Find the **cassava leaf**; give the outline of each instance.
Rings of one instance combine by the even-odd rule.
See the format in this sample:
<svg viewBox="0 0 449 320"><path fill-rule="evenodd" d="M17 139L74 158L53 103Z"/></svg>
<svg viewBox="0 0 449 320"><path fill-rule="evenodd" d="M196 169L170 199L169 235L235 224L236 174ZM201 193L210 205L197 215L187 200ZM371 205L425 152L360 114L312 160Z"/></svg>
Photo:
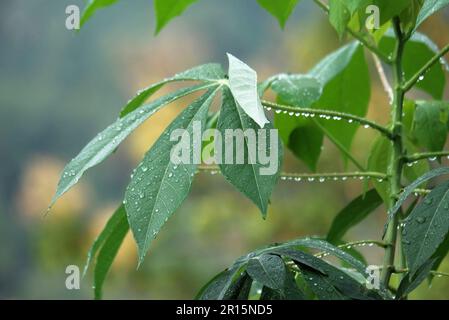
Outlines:
<svg viewBox="0 0 449 320"><path fill-rule="evenodd" d="M351 14L344 2L340 0L329 0L329 20L331 24L335 29L340 37L341 38L345 32L347 26L351 18Z"/></svg>
<svg viewBox="0 0 449 320"><path fill-rule="evenodd" d="M447 137L449 110L449 103L441 101L416 101L412 134L420 146L424 147L429 151L434 152L441 151L446 143Z"/></svg>
<svg viewBox="0 0 449 320"><path fill-rule="evenodd" d="M93 15L97 10L111 5L116 3L119 0L89 0L82 14L80 21L80 26L82 27Z"/></svg>
<svg viewBox="0 0 449 320"><path fill-rule="evenodd" d="M216 83L226 77L220 64L210 63L208 64L200 65L175 75L143 89L139 91L135 97L128 102L126 106L122 110L120 116L123 117L141 106L149 98L166 84L173 82L184 81L200 81L208 83Z"/></svg>
<svg viewBox="0 0 449 320"><path fill-rule="evenodd" d="M88 254L88 258L85 266L84 273L85 274L91 262L95 259L94 272L94 293L95 299L102 299L102 289L104 281L116 255L123 241L129 230L129 227L124 206L122 204L116 211L109 220L103 230L93 244Z"/></svg>
<svg viewBox="0 0 449 320"><path fill-rule="evenodd" d="M203 132L209 108L218 89L213 88L193 103L174 120L153 146L146 154L143 160L136 169L125 194L125 205L130 226L139 250L139 264L142 262L151 243L167 220L181 204L188 194L197 168L197 162L192 159L190 149L191 138L195 129ZM184 133L188 133L187 140L189 151L187 162L176 163L171 159L176 146L186 144ZM179 137L172 138L173 130L185 130L180 141L174 141Z"/></svg>
<svg viewBox="0 0 449 320"><path fill-rule="evenodd" d="M120 144L130 134L147 119L164 106L180 98L201 90L209 89L214 84L204 84L182 89L181 89L158 99L151 103L147 104L119 119L96 136L93 140L88 143L78 155L67 164L63 171L56 190L49 207L50 209L59 197L60 197L79 181L79 180L86 171L100 163L108 157Z"/></svg>
<svg viewBox="0 0 449 320"><path fill-rule="evenodd" d="M417 205L405 221L402 240L404 251L412 279L418 270L432 257L446 237L449 232L449 182L446 182L433 189L431 193L427 195L423 201Z"/></svg>
<svg viewBox="0 0 449 320"><path fill-rule="evenodd" d="M205 285L201 289L197 295L195 299L198 300L223 300L230 299L233 293L231 289L233 285L239 279L240 275L244 268L244 266L240 265L234 265L233 267L225 270L220 273L213 278Z"/></svg>
<svg viewBox="0 0 449 320"><path fill-rule="evenodd" d="M234 151L232 152L233 158L226 161L221 161L220 169L224 176L229 182L258 206L265 218L266 215L269 199L275 184L277 182L282 162L283 152L281 143L272 128L271 124L267 125L265 131L257 131L261 128L245 113L235 101L230 91L227 87L223 87L222 100L222 106L218 122L217 128L224 140L222 151L223 153L222 159L226 160L225 147L232 147ZM271 163L273 173L267 168L267 164L262 164L260 156L255 157L259 150L267 155L277 155L275 163ZM237 154L244 153L243 162L239 164ZM271 150L270 145L272 140L278 149L276 150ZM265 147L260 139L261 135L265 135L266 141ZM255 133L252 140L250 138L251 133ZM230 129L233 135L226 134ZM238 136L240 132L241 134L240 140ZM245 133L249 134L243 138Z"/></svg>
<svg viewBox="0 0 449 320"><path fill-rule="evenodd" d="M368 216L372 212L378 208L383 202L377 191L373 189L358 197L351 202L341 211L338 214L335 218L327 235L327 241L334 244L338 244L346 232L352 227L356 225Z"/></svg>
<svg viewBox="0 0 449 320"><path fill-rule="evenodd" d="M388 212L388 218L384 230L386 230L388 225L394 218L396 214L406 200L414 191L417 188L425 182L430 180L436 177L444 175L449 174L449 167L440 167L428 172L417 179L405 188L399 197L398 201L394 205Z"/></svg>
<svg viewBox="0 0 449 320"><path fill-rule="evenodd" d="M154 8L156 16L157 23L156 24L156 29L155 33L158 34L166 25L169 21L176 17L180 15L191 5L198 0L154 0Z"/></svg>
<svg viewBox="0 0 449 320"><path fill-rule="evenodd" d="M248 116L252 119L262 128L269 122L265 115L258 92L257 73L246 64L232 55L228 53L229 67L229 81L231 92L235 99Z"/></svg>
<svg viewBox="0 0 449 320"><path fill-rule="evenodd" d="M414 75L440 50L426 35L419 33L415 33L406 44L402 60L404 76L407 81L409 79ZM446 81L445 78L445 69L447 69L447 64L442 58L443 64L438 63L431 67L427 73L417 82L416 87L431 95L435 99L442 99ZM379 44L379 49L387 56L391 56L394 50L396 39L393 31L389 30L382 39Z"/></svg>
<svg viewBox="0 0 449 320"><path fill-rule="evenodd" d="M275 91L283 103L300 108L301 107L308 108L320 98L323 90L321 83L314 77L306 75L291 75L283 74L276 77L276 79L272 81L271 86L272 90Z"/></svg>
<svg viewBox="0 0 449 320"><path fill-rule="evenodd" d="M400 299L407 295L419 286L425 279L429 274L435 262L435 259L431 259L427 261L419 268L414 276L411 275L411 273L407 273L405 277L402 280L400 284L396 293L396 299Z"/></svg>
<svg viewBox="0 0 449 320"><path fill-rule="evenodd" d="M253 258L248 261L247 270L248 274L255 280L263 285L272 289L282 289L284 281L286 277L286 269L285 265L283 261L279 256L275 255L268 254L264 254Z"/></svg>
<svg viewBox="0 0 449 320"><path fill-rule="evenodd" d="M302 266L301 268L301 272L303 275L305 280L309 287L315 294L319 300L348 300L349 298L342 294L339 290L335 288L329 280L327 275L324 275L313 271L307 268Z"/></svg>
<svg viewBox="0 0 449 320"><path fill-rule="evenodd" d="M287 21L289 17L295 8L299 1L300 0L275 0L277 1L269 0L257 0L260 6L265 9L275 17L276 17L281 27L284 28Z"/></svg>
<svg viewBox="0 0 449 320"><path fill-rule="evenodd" d="M425 0L425 1L421 9L417 18L416 27L414 28L417 28L429 17L435 13L449 4L449 0Z"/></svg>
<svg viewBox="0 0 449 320"><path fill-rule="evenodd" d="M323 93L318 101L313 104L314 108L344 112L362 117L366 116L368 108L371 93L369 72L362 47L358 43L353 42L330 55L317 65L309 74L315 77L324 85L323 89ZM350 125L341 121L332 121L321 119L316 119L325 130L326 135L330 135L335 140L348 150L350 150L354 137L359 126L354 123ZM346 159L345 154L342 158Z"/></svg>

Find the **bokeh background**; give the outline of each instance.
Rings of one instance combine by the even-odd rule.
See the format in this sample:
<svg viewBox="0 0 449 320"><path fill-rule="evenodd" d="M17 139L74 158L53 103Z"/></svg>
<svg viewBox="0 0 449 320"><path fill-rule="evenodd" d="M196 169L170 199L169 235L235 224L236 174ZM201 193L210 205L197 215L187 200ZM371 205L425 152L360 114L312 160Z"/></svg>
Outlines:
<svg viewBox="0 0 449 320"><path fill-rule="evenodd" d="M62 168L94 135L116 119L119 111L138 89L169 75L206 62L221 62L225 67L225 52L231 52L258 70L261 79L282 71L304 72L340 44L324 15L307 0L298 7L282 32L275 21L252 0L201 0L173 22L157 37L153 36L155 24L151 0L120 1L114 6L98 12L78 34L65 29L65 7L70 4L84 5L82 0L1 0L0 5L0 299L76 299L92 297L90 273L82 282L80 290L70 291L65 288L65 269L67 265L83 266L88 248L121 200L131 171L161 132L189 101L183 100L166 108L148 121L127 140L118 151L100 166L90 171L81 183L60 200L46 219L42 217L53 193ZM192 298L204 283L239 256L258 247L303 236L325 234L336 213L361 192L361 182L298 183L281 181L274 192L267 221L263 220L255 206L235 191L218 175L200 174L196 179L191 196L169 221L152 247L144 265L137 271L136 247L130 235L126 240L105 284L105 298L138 299L161 299ZM378 239L385 219L382 209L346 235L349 240ZM384 124L388 115L388 100L374 70L372 70L373 87L370 117ZM448 26L449 12L445 11L422 27L440 45L449 42ZM434 281L431 289L424 283L412 298L449 299L449 279L441 278ZM321 171L343 171L344 167L337 150L326 142L319 165ZM354 143L353 153L364 162L375 135L363 128ZM373 247L362 250L370 264L378 264L383 253ZM287 154L286 171L307 172L306 167ZM442 270L449 271L449 262L444 262Z"/></svg>

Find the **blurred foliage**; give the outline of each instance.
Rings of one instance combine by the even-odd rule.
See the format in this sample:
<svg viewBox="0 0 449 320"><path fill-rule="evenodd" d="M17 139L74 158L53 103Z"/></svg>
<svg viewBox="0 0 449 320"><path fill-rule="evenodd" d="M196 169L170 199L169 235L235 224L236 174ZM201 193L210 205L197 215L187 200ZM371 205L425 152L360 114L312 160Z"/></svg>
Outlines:
<svg viewBox="0 0 449 320"><path fill-rule="evenodd" d="M255 66L262 78L279 71L305 72L338 44L338 37L318 9L305 2L298 7L282 32L276 21L253 1L229 0L205 0L200 10L191 10L168 26L157 39L152 36L154 25L153 16L146 0L123 1L97 15L82 32L75 34L64 29L65 7L70 4L83 4L81 0L50 1L2 0L0 7L0 164L0 298L92 298L90 274L83 280L81 291L68 291L64 286L66 265L83 265L90 245L122 197L131 169L166 126L185 105L183 100L159 113L138 130L116 154L102 166L92 171L82 183L63 198L48 217L42 219L63 165L98 131L115 119L120 109L137 89L184 69L209 61L223 62L227 51L240 56ZM144 265L138 270L135 244L128 236L105 284L105 298L161 299L192 298L201 285L239 256L260 246L312 234L321 235L327 232L333 217L360 191L360 181L321 184L285 182L276 187L266 222L261 219L256 207L235 191L218 175L200 174L195 182L192 194L155 242ZM371 69L374 86L369 117L383 123L388 115L388 100L375 71ZM369 238L378 239L385 218L379 209L379 214L370 216L366 222L350 231L346 237L352 239ZM424 283L411 298L449 299L449 279L436 278L431 289ZM439 31L448 28L448 16L441 15L423 24L426 33L438 44L449 43L449 35ZM344 166L337 150L326 141L318 168L342 171ZM373 140L373 132L365 130L357 136L353 146L355 154L361 156ZM304 171L308 169L287 154L286 171ZM364 248L368 262L380 261L381 250ZM440 269L449 271L449 260Z"/></svg>

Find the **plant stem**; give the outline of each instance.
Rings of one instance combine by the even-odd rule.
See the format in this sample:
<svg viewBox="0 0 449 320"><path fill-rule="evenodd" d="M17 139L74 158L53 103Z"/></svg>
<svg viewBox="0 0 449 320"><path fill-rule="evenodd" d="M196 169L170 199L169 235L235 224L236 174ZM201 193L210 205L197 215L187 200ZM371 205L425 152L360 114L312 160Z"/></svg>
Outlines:
<svg viewBox="0 0 449 320"><path fill-rule="evenodd" d="M449 156L449 151L442 151L440 152L436 152L416 153L409 156L407 156L406 161L406 162L411 163L420 160L432 158L436 158L440 157Z"/></svg>
<svg viewBox="0 0 449 320"><path fill-rule="evenodd" d="M405 93L402 86L403 80L402 59L406 40L401 30L399 17L395 17L393 21L397 41L394 54L393 65L393 74L394 96L392 115L393 151L390 158L389 163L390 202L388 206L391 207L396 201L401 189L401 181L404 163L403 129L402 118L404 97ZM384 268L382 269L381 280L384 286L388 288L394 265L395 253L397 238L397 234L398 216L396 215L394 219L389 225L385 237L385 241L388 247L386 249L383 264Z"/></svg>
<svg viewBox="0 0 449 320"><path fill-rule="evenodd" d="M262 105L266 108L280 111L282 112L291 113L291 115L313 117L317 116L327 120L340 120L344 119L352 123L356 123L378 131L386 136L390 139L392 139L392 132L387 128L372 121L365 118L350 114L336 111L319 109L311 108L303 108L299 106L292 106L284 105L269 101L262 100Z"/></svg>
<svg viewBox="0 0 449 320"><path fill-rule="evenodd" d="M420 79L420 78L424 76L434 64L438 63L443 56L447 53L449 52L449 44L448 44L438 53L431 59L409 80L403 85L403 90L406 92L410 90Z"/></svg>
<svg viewBox="0 0 449 320"><path fill-rule="evenodd" d="M313 179L313 181L321 179L328 180L340 179L349 178L366 178L383 180L387 180L387 175L383 173L377 172L358 172L336 173L318 173L314 174L302 173L290 173L282 172L280 175L283 180L287 180L302 179L306 180L309 179ZM220 168L216 166L207 166L202 165L198 166L198 171L211 172L216 172L220 170Z"/></svg>
<svg viewBox="0 0 449 320"><path fill-rule="evenodd" d="M281 173L281 178L285 178L282 180L289 180L297 178L302 179L316 179L333 180L352 178L356 179L357 178L361 179L366 178L383 180L387 180L387 175L382 173L376 172L359 172L337 173L318 173L314 174L298 173L285 173Z"/></svg>

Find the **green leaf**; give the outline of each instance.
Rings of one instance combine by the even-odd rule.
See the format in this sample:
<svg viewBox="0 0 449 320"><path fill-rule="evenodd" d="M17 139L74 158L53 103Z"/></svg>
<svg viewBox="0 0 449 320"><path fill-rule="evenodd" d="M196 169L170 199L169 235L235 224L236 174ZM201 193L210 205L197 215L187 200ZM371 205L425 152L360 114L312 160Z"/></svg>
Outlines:
<svg viewBox="0 0 449 320"><path fill-rule="evenodd" d="M399 17L401 22L401 25L403 32L408 33L412 32L415 28L418 16L425 0L411 0L411 1L408 7L403 11L401 13Z"/></svg>
<svg viewBox="0 0 449 320"><path fill-rule="evenodd" d="M421 284L429 274L435 262L435 259L432 259L425 262L419 269L413 277L409 272L408 272L399 285L396 295L396 299L400 299L409 294Z"/></svg>
<svg viewBox="0 0 449 320"><path fill-rule="evenodd" d="M265 115L260 99L258 91L257 73L246 64L232 55L228 53L229 67L229 79L230 89L235 99L248 116L251 118L262 128L269 122Z"/></svg>
<svg viewBox="0 0 449 320"><path fill-rule="evenodd" d="M121 112L120 117L123 117L141 106L149 98L166 84L173 82L184 81L200 81L208 83L216 83L225 78L225 74L220 64L210 63L208 64L200 65L163 80L139 91L134 98L130 100Z"/></svg>
<svg viewBox="0 0 449 320"><path fill-rule="evenodd" d="M281 244L276 246L263 249L259 251L259 253L270 252L278 253L285 248L287 249L291 248L300 247L304 247L319 250L323 252L338 258L350 265L353 268L363 275L366 273L366 266L360 261L356 259L350 254L326 241L320 239L308 238L298 239ZM301 252L302 255L304 255L306 260L311 258ZM283 250L281 255L287 255ZM307 263L303 262L302 263L307 265ZM309 265L312 267L314 265Z"/></svg>
<svg viewBox="0 0 449 320"><path fill-rule="evenodd" d="M370 95L370 80L367 66L362 49L358 43L354 42L343 47L326 57L306 75L278 76L272 83L272 87L279 95L280 102L287 103L300 107L308 107L310 103L316 100L313 104L313 108L340 111L362 116L366 116ZM323 138L323 131L347 149L350 148L358 126L354 123L350 125L341 121L297 118L293 118L283 114L275 114L275 120L276 126L279 130L283 141L293 152L299 158L305 162L312 171L316 171L316 166L320 155ZM321 84L322 90L317 87L317 83ZM319 92L323 93L317 101ZM316 120L323 129L318 126Z"/></svg>
<svg viewBox="0 0 449 320"><path fill-rule="evenodd" d="M345 1L344 2L345 6L348 8L351 13L352 14L361 9L361 10L365 11L368 4L370 0L347 0Z"/></svg>
<svg viewBox="0 0 449 320"><path fill-rule="evenodd" d="M282 289L286 275L286 269L285 265L283 261L279 256L267 254L264 254L253 258L248 261L247 270L248 274L256 281L272 289Z"/></svg>
<svg viewBox="0 0 449 320"><path fill-rule="evenodd" d="M439 267L442 262L449 252L449 233L441 244L432 257L433 260L434 258L434 263L432 267L432 270L438 270ZM430 275L430 280L429 278L430 283L431 283L434 277L433 275Z"/></svg>
<svg viewBox="0 0 449 320"><path fill-rule="evenodd" d="M261 295L260 300L305 300L306 298L304 294L300 289L297 284L293 272L287 269L285 274L285 278L281 289L272 289L268 287L264 286Z"/></svg>
<svg viewBox="0 0 449 320"><path fill-rule="evenodd" d="M81 27L89 20L96 11L97 10L111 5L116 3L119 0L89 0L89 1L85 8L81 17L80 24Z"/></svg>
<svg viewBox="0 0 449 320"><path fill-rule="evenodd" d="M417 18L416 27L414 28L417 28L429 17L435 13L449 4L449 0L425 0L425 1L421 9Z"/></svg>
<svg viewBox="0 0 449 320"><path fill-rule="evenodd" d="M402 61L403 63L403 70L405 79L408 80L418 72L435 54L439 52L439 48L426 36L420 33L415 33L406 44ZM447 64L445 61L443 65L438 63L431 67L425 75L416 85L416 87L431 95L434 99L441 100L443 96L446 81L445 78L445 68L447 68ZM392 30L389 30L382 39L379 44L379 49L387 56L391 56L394 50L396 39Z"/></svg>
<svg viewBox="0 0 449 320"><path fill-rule="evenodd" d="M180 15L191 5L198 0L154 0L154 8L156 16L157 23L156 24L156 29L155 33L158 34L166 25L169 21L176 17Z"/></svg>
<svg viewBox="0 0 449 320"><path fill-rule="evenodd" d="M94 294L96 299L102 299L102 289L104 281L116 255L129 229L129 227L124 206L122 204L116 211L109 220L103 230L94 242L88 254L88 256L83 273L86 274L87 270L93 259L95 259L94 278Z"/></svg>
<svg viewBox="0 0 449 320"><path fill-rule="evenodd" d="M439 176L449 174L449 167L441 167L428 172L417 179L412 183L406 187L399 197L398 201L395 204L388 212L388 217L385 229L392 220L394 219L395 215L407 199L414 191L417 188L425 182Z"/></svg>
<svg viewBox="0 0 449 320"><path fill-rule="evenodd" d="M244 272L231 286L226 296L230 300L249 300L249 296L253 282L252 278L246 273L248 272Z"/></svg>
<svg viewBox="0 0 449 320"><path fill-rule="evenodd" d="M318 268L324 271L324 275L329 284L336 288L345 296L355 299L366 299L368 300L381 298L380 294L374 291L369 290L362 284L351 276L345 272L320 259L316 258L314 262L315 266L313 269L317 270ZM293 259L300 269L301 271L308 270L309 266L307 264L305 269L304 266L300 261ZM365 270L362 274L365 278Z"/></svg>
<svg viewBox="0 0 449 320"><path fill-rule="evenodd" d="M315 272L314 272L303 266L301 266L301 272L303 275L305 280L309 287L315 294L319 300L348 300L348 297L342 294L339 290L335 288L329 280L328 276Z"/></svg>
<svg viewBox="0 0 449 320"><path fill-rule="evenodd" d="M63 171L56 190L49 207L49 210L59 197L60 197L79 181L79 180L86 171L100 163L113 153L123 140L147 119L164 106L174 101L192 93L212 87L214 84L204 84L182 89L181 89L156 100L149 104L145 105L121 118L97 135L92 141L88 143L78 155L67 164Z"/></svg>
<svg viewBox="0 0 449 320"><path fill-rule="evenodd" d="M191 140L195 144L194 130L198 130L202 133L205 125L209 108L218 89L214 88L210 90L181 113L169 126L153 146L146 154L143 160L135 170L125 195L126 207L129 223L139 250L139 264L142 262L151 243L167 220L181 204L188 194L197 168L197 163L194 156L192 161L190 148L195 149L195 145L191 146ZM188 161L179 163L172 162L172 153L178 145L182 147L188 142ZM187 133L187 142L185 133L179 141L173 141L172 132L180 129Z"/></svg>
<svg viewBox="0 0 449 320"><path fill-rule="evenodd" d="M321 129L312 121L303 117L292 117L291 115L280 113L275 113L274 120L282 140L287 147L315 173L318 160L321 153L324 136ZM322 90L322 86L320 82L313 77L306 75L287 75L278 75L275 80L272 80L271 87L278 95L278 101L283 104L288 104L299 108L303 107L308 108L320 97Z"/></svg>
<svg viewBox="0 0 449 320"><path fill-rule="evenodd" d="M309 74L315 76L324 86L322 97L312 106L315 108L338 111L365 117L368 109L371 91L370 90L370 80L368 68L362 47L357 43L353 42L330 55L315 67ZM359 126L355 124L348 125L342 121L332 121L321 119L316 119L326 130L326 134L330 135L344 147L350 151L353 139Z"/></svg>
<svg viewBox="0 0 449 320"><path fill-rule="evenodd" d="M404 10L409 7L412 0L393 0L395 1L387 0L371 0L368 5L375 5L379 8L380 16L380 24L382 25L394 17L400 14Z"/></svg>
<svg viewBox="0 0 449 320"><path fill-rule="evenodd" d="M269 0L257 0L260 6L265 9L275 17L276 17L281 27L284 28L286 22L300 0L275 0L277 1Z"/></svg>
<svg viewBox="0 0 449 320"><path fill-rule="evenodd" d="M449 111L449 103L441 101L417 101L412 132L412 135L416 138L419 145L430 151L435 152L443 150L447 137L447 131Z"/></svg>
<svg viewBox="0 0 449 320"><path fill-rule="evenodd" d="M344 34L347 26L351 18L351 14L346 6L343 1L339 0L329 0L329 19L331 24L335 29L340 37L341 38Z"/></svg>
<svg viewBox="0 0 449 320"><path fill-rule="evenodd" d="M234 149L232 161L221 161L220 168L224 176L229 182L258 206L265 218L269 200L273 189L278 179L282 163L283 152L281 143L277 137L273 135L271 123L266 126L266 131L258 132L259 127L236 103L230 91L227 87L223 87L222 102L222 106L217 127L223 137L225 146L232 146ZM277 151L277 163L271 163L272 168L276 172L268 172L267 164L261 162L260 156L255 159L257 150L266 152L268 156ZM244 152L243 164L240 164L237 158L237 151L240 153ZM260 144L260 136L265 134L266 140L266 148ZM238 142L240 140L236 135L243 132L248 133L242 141ZM256 147L256 138L250 139L251 132L255 132L259 136ZM270 150L271 140L277 144L278 150ZM234 135L230 135L225 132L232 129ZM224 149L222 159L225 159ZM243 150L236 149L241 146Z"/></svg>
<svg viewBox="0 0 449 320"><path fill-rule="evenodd" d="M320 98L323 89L321 83L316 78L306 75L293 75L281 74L272 82L271 86L272 90L276 92L279 98L285 103L292 106L298 107L298 112L301 107L308 108Z"/></svg>
<svg viewBox="0 0 449 320"><path fill-rule="evenodd" d="M321 154L324 135L319 127L312 121L305 119L298 119L296 128L292 130L287 140L288 141L283 140L291 151L309 167L311 171L316 172L319 158ZM279 124L283 122L279 119L285 117L284 115L277 115L276 120ZM285 131L282 126L278 126L280 132Z"/></svg>
<svg viewBox="0 0 449 320"><path fill-rule="evenodd" d="M334 244L337 244L348 230L359 223L380 206L383 201L375 189L369 191L365 194L358 197L348 204L343 210L338 213L333 222L327 236L327 241Z"/></svg>
<svg viewBox="0 0 449 320"><path fill-rule="evenodd" d="M446 237L449 231L449 182L446 182L433 189L431 193L427 195L423 201L417 205L409 216L405 221L405 226L403 232L402 242L404 247L404 251L412 278L418 270L437 250Z"/></svg>
<svg viewBox="0 0 449 320"><path fill-rule="evenodd" d="M223 300L230 299L230 297L233 293L231 289L235 283L236 280L239 279L241 272L243 268L242 265L236 265L220 273L210 280L200 291L197 295L195 299L198 300Z"/></svg>

